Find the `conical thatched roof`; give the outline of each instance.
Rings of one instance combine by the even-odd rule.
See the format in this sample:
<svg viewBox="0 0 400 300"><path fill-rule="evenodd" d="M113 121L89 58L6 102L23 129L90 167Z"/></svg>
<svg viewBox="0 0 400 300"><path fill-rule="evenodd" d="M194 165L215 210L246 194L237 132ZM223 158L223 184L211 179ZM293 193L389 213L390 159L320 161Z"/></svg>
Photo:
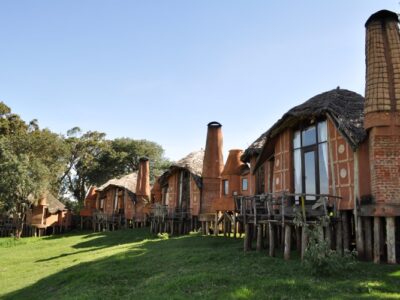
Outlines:
<svg viewBox="0 0 400 300"><path fill-rule="evenodd" d="M132 193L136 193L137 178L137 174L138 173L134 172L119 178L115 178L108 181L100 187L97 190L101 192L111 186L114 186L126 189Z"/></svg>
<svg viewBox="0 0 400 300"><path fill-rule="evenodd" d="M249 162L251 157L255 155L258 156L260 153L265 143L266 139L266 133L268 132L265 132L248 147L244 152L241 157L241 160L244 162Z"/></svg>
<svg viewBox="0 0 400 300"><path fill-rule="evenodd" d="M178 168L188 170L192 175L196 182L199 187L201 187L201 179L203 166L204 154L204 148L198 151L192 152L185 157L178 161L171 164L170 168L160 176L159 181L161 185L165 184L167 179L174 170Z"/></svg>
<svg viewBox="0 0 400 300"><path fill-rule="evenodd" d="M358 145L366 138L366 132L363 127L364 113L364 98L360 95L351 91L337 88L333 90L319 94L300 105L293 108L286 113L265 133L257 140L260 144L263 140L264 143L260 153L256 167L266 159L272 143L273 138L287 128L296 126L300 123L306 120L315 119L322 117L329 117L334 123L338 130L348 142L353 149L357 149ZM246 159L245 153L241 159ZM249 150L248 152L257 150Z"/></svg>

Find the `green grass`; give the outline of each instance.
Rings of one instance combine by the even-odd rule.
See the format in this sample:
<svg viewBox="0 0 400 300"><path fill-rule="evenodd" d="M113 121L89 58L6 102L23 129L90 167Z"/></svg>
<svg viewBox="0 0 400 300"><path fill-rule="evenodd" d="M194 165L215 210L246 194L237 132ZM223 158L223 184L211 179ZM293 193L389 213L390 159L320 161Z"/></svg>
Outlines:
<svg viewBox="0 0 400 300"><path fill-rule="evenodd" d="M367 263L358 263L354 271L328 278L316 278L306 273L298 259L285 261L281 258L270 258L264 253L242 253L242 240L222 237L205 237L194 235L170 238L151 236L146 229L137 229L102 233L78 233L61 236L38 238L28 238L15 242L10 239L0 238L0 299L7 299L252 299L400 299L400 267Z"/></svg>

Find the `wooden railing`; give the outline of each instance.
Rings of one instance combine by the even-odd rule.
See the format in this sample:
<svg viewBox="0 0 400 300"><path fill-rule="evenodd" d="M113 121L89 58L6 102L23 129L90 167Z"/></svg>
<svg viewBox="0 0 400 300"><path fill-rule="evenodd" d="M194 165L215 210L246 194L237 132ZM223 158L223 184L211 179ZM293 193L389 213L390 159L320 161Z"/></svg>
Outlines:
<svg viewBox="0 0 400 300"><path fill-rule="evenodd" d="M304 221L320 217L327 216L334 217L337 213L338 201L342 198L335 196L323 194L299 194L283 192L278 193L267 193L259 195L249 196L235 196L235 204L236 210L243 219L245 223L249 221L255 224L261 220L281 220L299 218L299 217ZM310 198L316 200L305 200Z"/></svg>

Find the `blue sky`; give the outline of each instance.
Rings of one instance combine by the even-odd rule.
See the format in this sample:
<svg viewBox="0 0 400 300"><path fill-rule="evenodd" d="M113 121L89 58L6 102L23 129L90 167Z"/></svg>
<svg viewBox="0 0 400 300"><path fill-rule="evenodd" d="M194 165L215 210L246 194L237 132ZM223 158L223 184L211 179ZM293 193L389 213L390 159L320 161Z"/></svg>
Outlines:
<svg viewBox="0 0 400 300"><path fill-rule="evenodd" d="M109 138L126 137L156 141L164 147L167 157L176 160L205 145L207 123L215 120L223 124L224 152L234 148L244 149L266 130L289 109L317 94L340 86L364 94L365 66L365 22L371 14L381 9L400 11L399 1L366 0L294 1L182 0L178 1L146 0L58 0L0 0L0 98L27 121L37 118L41 127L47 127L58 133L64 133L75 125L85 130L96 130L105 132Z"/></svg>

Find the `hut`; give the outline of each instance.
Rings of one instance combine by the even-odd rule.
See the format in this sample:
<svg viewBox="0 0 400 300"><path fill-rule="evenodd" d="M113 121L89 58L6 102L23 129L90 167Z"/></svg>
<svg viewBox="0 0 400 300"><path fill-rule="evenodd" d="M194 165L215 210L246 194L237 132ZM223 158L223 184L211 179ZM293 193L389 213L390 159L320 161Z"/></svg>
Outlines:
<svg viewBox="0 0 400 300"><path fill-rule="evenodd" d="M142 227L146 225L149 213L150 205L149 159L142 157L139 161L139 171L117 178L111 179L98 188L92 187L89 191L85 200L85 206L81 211L81 224L84 228L85 219L90 220L94 230L112 230L124 227Z"/></svg>
<svg viewBox="0 0 400 300"><path fill-rule="evenodd" d="M154 186L153 191L156 202L153 206L152 215L152 231L157 232L185 233L197 227L197 222L200 211L200 207L202 183L202 170L203 166L204 150L200 150L189 154L177 162L173 163L168 170L161 175Z"/></svg>
<svg viewBox="0 0 400 300"><path fill-rule="evenodd" d="M91 186L88 191L84 200L83 207L80 211L80 217L81 229L87 228L93 228L93 215L97 208L97 190L95 186Z"/></svg>
<svg viewBox="0 0 400 300"><path fill-rule="evenodd" d="M59 233L71 228L71 212L66 208L64 204L54 197L50 192L47 192L37 199L30 197L31 206L27 213L26 228L24 235L40 235Z"/></svg>
<svg viewBox="0 0 400 300"><path fill-rule="evenodd" d="M251 164L252 173L256 178L255 194L248 197L238 197L237 205L241 212L241 219L245 225L246 237L243 249L250 250L252 231L257 233L257 249L261 248L263 238L269 236L269 255L274 255L276 245L281 243L286 260L290 257L290 251L293 239L303 256L307 238L306 227L316 227L321 239L325 239L332 248L338 251L357 249L359 258L377 261L385 260L391 264L399 260L399 230L400 202L398 197L400 190L400 129L400 101L400 39L397 14L387 11L380 11L369 18L366 24L366 99L354 92L338 88L318 95L285 113L260 139L264 141L261 150L248 149L242 157L244 161L254 160Z"/></svg>

